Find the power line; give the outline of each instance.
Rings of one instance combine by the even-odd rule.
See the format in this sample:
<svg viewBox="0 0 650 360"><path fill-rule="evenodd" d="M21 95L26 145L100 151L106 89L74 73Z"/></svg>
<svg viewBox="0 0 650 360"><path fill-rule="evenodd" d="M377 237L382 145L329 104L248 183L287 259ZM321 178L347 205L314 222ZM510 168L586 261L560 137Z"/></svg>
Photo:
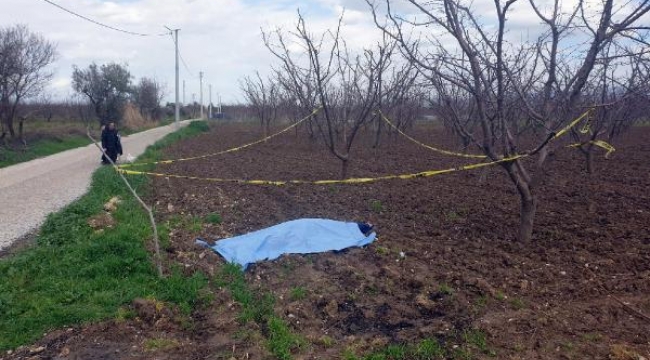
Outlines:
<svg viewBox="0 0 650 360"><path fill-rule="evenodd" d="M197 77L194 73L189 67L184 59L180 50L180 47L178 47L179 57L184 67L187 71L191 77L197 78ZM170 36L172 37L172 41L176 41L170 32Z"/></svg>
<svg viewBox="0 0 650 360"><path fill-rule="evenodd" d="M179 49L179 56L183 65L184 65L185 69L187 70L191 77L197 77L190 69L186 63Z"/></svg>
<svg viewBox="0 0 650 360"><path fill-rule="evenodd" d="M151 34L134 32L117 28L109 25L104 24L77 13L64 7L49 0L42 0L68 13L100 26L116 31L131 35L147 37L145 36L164 36L168 34L167 32L158 34Z"/></svg>

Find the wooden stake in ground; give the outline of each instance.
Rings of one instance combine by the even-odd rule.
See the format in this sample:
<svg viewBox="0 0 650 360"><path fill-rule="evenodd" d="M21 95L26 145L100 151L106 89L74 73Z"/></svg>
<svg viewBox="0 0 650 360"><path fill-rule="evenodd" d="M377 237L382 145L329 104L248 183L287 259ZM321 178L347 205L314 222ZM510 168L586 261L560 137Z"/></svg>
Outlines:
<svg viewBox="0 0 650 360"><path fill-rule="evenodd" d="M92 137L88 129L87 135L93 143L101 151L105 158L109 160L111 164L128 188L132 194L140 204L144 210L148 213L151 224L153 230L154 244L155 249L156 265L159 277L163 277L162 264L158 234L154 216L153 213L152 208L147 205L139 196L123 174L119 172L116 165L110 157L106 153L96 140Z"/></svg>

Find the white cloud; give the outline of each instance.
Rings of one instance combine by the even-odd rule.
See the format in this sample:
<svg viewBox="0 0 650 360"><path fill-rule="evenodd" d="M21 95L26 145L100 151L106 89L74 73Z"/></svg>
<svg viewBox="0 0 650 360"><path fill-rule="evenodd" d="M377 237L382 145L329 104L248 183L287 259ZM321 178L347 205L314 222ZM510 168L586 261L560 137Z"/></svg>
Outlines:
<svg viewBox="0 0 650 360"><path fill-rule="evenodd" d="M333 5L327 8L316 2L299 3L255 2L240 0L136 0L125 2L103 2L99 0L53 0L58 4L100 22L129 31L147 33L161 33L166 31L162 25L180 29L179 43L183 57L189 67L189 72L181 63L181 78L187 81L186 99L191 99L191 93L199 93L198 72L205 72L204 87L207 99L207 85L212 83L214 96L217 92L223 95L224 100L233 101L239 97L238 79L257 70L267 72L274 59L264 46L261 37L260 28L270 29L276 27L290 28L295 23L297 6L303 7L309 24L316 31L336 24L336 10ZM106 29L73 16L42 1L3 0L3 10L0 14L0 22L6 26L14 24L26 24L33 32L38 32L58 45L59 58L54 65L56 79L70 78L73 64L84 67L94 61L100 64L109 62L128 63L131 73L137 78L145 76L155 76L173 91L174 77L174 46L170 36L138 37ZM62 91L65 86L64 82L58 81L49 87L56 97L68 96L69 89Z"/></svg>
<svg viewBox="0 0 650 360"><path fill-rule="evenodd" d="M197 76L199 71L205 72L204 85L213 84L213 94L220 93L227 102L239 99L238 79L257 70L266 74L275 60L261 41L260 28L268 30L279 27L291 31L296 21L296 9L300 7L312 32L318 34L336 25L340 12L345 9L344 25L342 32L347 44L352 50L373 45L381 37L374 25L366 0L305 0L301 1L225 0L53 0L60 5L109 25L131 31L157 34L165 31L163 25L181 29L179 42L183 57L189 66L190 72L181 64L181 78L187 81L186 99L191 99L191 93L199 93ZM71 91L68 86L73 64L84 67L94 61L100 64L109 62L128 63L130 71L136 78L154 76L168 87L169 93L173 95L174 73L174 47L170 36L137 37L103 28L68 14L41 0L3 0L0 23L5 26L22 23L58 44L59 58L54 66L56 79L49 88L56 97L67 96ZM508 18L512 30L509 36L518 38L527 33L532 37L538 36L539 21L530 8L528 1L519 1ZM473 1L487 23L493 20L494 16L493 2ZM403 13L415 12L414 8L403 0L392 0L393 9ZM570 6L572 1L564 1L563 6ZM537 0L543 4L551 0Z"/></svg>

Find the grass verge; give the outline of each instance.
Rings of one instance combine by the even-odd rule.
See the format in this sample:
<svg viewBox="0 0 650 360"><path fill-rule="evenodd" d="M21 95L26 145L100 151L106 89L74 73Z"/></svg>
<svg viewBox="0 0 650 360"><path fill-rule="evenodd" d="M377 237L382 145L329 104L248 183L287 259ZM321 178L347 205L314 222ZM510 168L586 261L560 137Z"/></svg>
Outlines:
<svg viewBox="0 0 650 360"><path fill-rule="evenodd" d="M11 150L0 146L0 168L6 167L39 158L90 144L90 140L86 137L75 135L61 139L57 138L40 140L24 149Z"/></svg>
<svg viewBox="0 0 650 360"><path fill-rule="evenodd" d="M174 270L165 280L158 278L146 245L151 238L151 231L147 216L128 192L114 170L104 166L95 173L88 193L61 211L50 215L41 229L36 245L0 261L0 351L31 343L52 329L118 317L120 307L139 297L153 298L175 304L188 313L201 298L201 291L208 283L204 275L197 273L189 278ZM158 159L163 148L182 139L202 133L209 129L206 122L195 122L181 130L171 134L150 147L139 160L146 161ZM103 211L103 204L113 196L119 196L123 201L113 215L117 225L99 232L94 231L87 223L89 218ZM147 192L148 178L133 176L130 180L139 193Z"/></svg>

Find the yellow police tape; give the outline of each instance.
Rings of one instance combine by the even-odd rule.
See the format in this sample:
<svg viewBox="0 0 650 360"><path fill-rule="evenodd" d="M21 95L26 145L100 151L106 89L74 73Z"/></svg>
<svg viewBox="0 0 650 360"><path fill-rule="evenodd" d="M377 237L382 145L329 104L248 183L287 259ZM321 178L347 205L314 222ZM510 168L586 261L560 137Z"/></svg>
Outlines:
<svg viewBox="0 0 650 360"><path fill-rule="evenodd" d="M379 109L377 112L384 121L401 135L405 137L412 142L418 145L433 151L446 155L462 157L467 158L471 158L484 159L488 157L485 155L481 155L467 154L450 151L434 147L423 143L419 141L408 135L391 122Z"/></svg>
<svg viewBox="0 0 650 360"><path fill-rule="evenodd" d="M395 175L386 175L377 177L353 178L338 180L253 180L204 177L129 170L124 165L116 167L116 171L129 175L143 175L170 178L208 181L222 183L233 183L253 185L263 185L282 186L292 184L326 185L341 184L358 184L397 179L410 179L437 176L437 175L486 167L529 157L532 153L528 152L489 162L476 163L462 166L436 170L429 170L421 172ZM287 131L316 114L321 108L317 108L311 114L279 132L252 143L215 153L191 158L161 161L148 163L128 164L129 165L161 164L198 159L233 152L260 143ZM382 118L404 136L410 140L420 145L443 154L474 158L486 158L488 156L457 153L432 147L422 143L405 134L394 125L390 121L384 114L378 111ZM594 140L589 142L567 145L571 147L577 147L590 143L607 150L606 158L615 150L613 146L602 140ZM588 115L593 109L589 109L552 137L553 140L566 133ZM584 129L588 129L587 124L580 132Z"/></svg>
<svg viewBox="0 0 650 360"><path fill-rule="evenodd" d="M582 115L575 119L565 127L558 132L553 136L553 139L556 139L562 136L568 132L572 128L575 126L586 117L595 109L593 108L589 108L589 109L582 114ZM588 120L580 131L582 133L587 133L589 130L589 122Z"/></svg>
<svg viewBox="0 0 650 360"><path fill-rule="evenodd" d="M580 147L584 145L591 144L597 146L606 150L605 158L609 158L610 154L615 151L615 148L610 144L604 141L600 140L591 140L593 141L589 141L581 143L577 143L569 145L569 147Z"/></svg>
<svg viewBox="0 0 650 360"><path fill-rule="evenodd" d="M516 155L510 157L490 162L472 164L458 167L436 170L431 170L415 173L392 175L387 175L378 177L356 178L351 178L339 180L317 180L313 181L307 180L250 180L202 177L139 171L120 169L116 170L122 173L129 175L144 175L170 178L207 181L222 183L232 183L252 185L263 185L282 186L292 184L327 185L340 184L354 184L369 183L388 180L400 179L404 180L418 178L430 177L442 174L475 169L512 161L529 156L527 155Z"/></svg>
<svg viewBox="0 0 650 360"><path fill-rule="evenodd" d="M385 122L393 128L401 135L405 137L412 142L423 147L436 152L447 155L460 157L471 158L486 159L487 155L467 154L450 151L434 147L423 143L406 134L406 133L401 130L386 117L380 109L377 112ZM579 131L584 134L588 133L590 130L590 119L588 116L594 109L590 108L558 132L553 135L552 139L556 139L564 135L579 123L587 116L587 120Z"/></svg>
<svg viewBox="0 0 650 360"><path fill-rule="evenodd" d="M118 168L130 168L138 166L164 164L170 164L176 162L188 161L212 157L238 151L264 142L269 140L290 130L318 113L322 107L318 107L312 111L309 115L287 127L273 134L253 142L240 146L224 150L214 153L199 156L184 158L164 160L150 162L134 163L117 165Z"/></svg>

